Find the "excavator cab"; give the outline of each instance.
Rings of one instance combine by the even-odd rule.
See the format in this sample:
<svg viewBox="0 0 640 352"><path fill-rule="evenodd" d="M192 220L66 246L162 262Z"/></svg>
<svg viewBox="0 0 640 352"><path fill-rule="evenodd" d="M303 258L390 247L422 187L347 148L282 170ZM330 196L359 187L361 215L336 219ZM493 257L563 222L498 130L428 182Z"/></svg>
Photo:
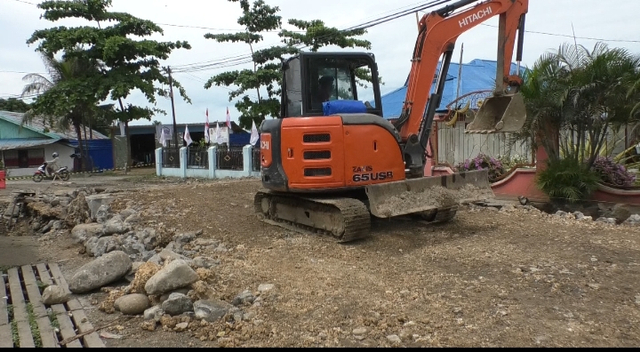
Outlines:
<svg viewBox="0 0 640 352"><path fill-rule="evenodd" d="M304 52L285 61L283 65L284 75L283 79L281 113L282 118L295 117L327 116L335 112L337 106L342 113L349 112L365 113L382 116L382 109L376 62L373 54L367 53L319 52ZM361 80L366 76L367 81Z"/></svg>

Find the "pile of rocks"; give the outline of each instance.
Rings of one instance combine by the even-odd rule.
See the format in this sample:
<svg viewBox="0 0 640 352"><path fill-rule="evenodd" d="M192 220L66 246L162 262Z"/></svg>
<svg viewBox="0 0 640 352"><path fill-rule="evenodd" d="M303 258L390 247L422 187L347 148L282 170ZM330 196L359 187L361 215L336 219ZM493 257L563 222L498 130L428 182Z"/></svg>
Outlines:
<svg viewBox="0 0 640 352"><path fill-rule="evenodd" d="M196 330L218 321L242 322L255 319L256 309L262 305L265 294L274 288L273 284L260 284L255 291L247 290L240 292L230 303L219 298L213 286L215 281L215 269L220 263L219 259L198 255L203 251L221 253L229 251L225 245L213 239L202 238L202 230L192 232L178 233L161 223L143 222L141 209L132 205L116 213L110 208L116 196L111 192L92 189L81 189L41 195L27 203L27 211L31 219L31 227L36 232L50 237L70 234L75 242L82 245L83 252L97 258L79 268L69 280L69 290L74 294L86 294L101 290L109 294L99 305L99 309L107 313L119 312L125 315L144 315L143 329L154 330L160 325L165 329L176 331ZM71 297L63 290L52 286L47 288L47 300L51 302L64 302Z"/></svg>
<svg viewBox="0 0 640 352"><path fill-rule="evenodd" d="M525 205L518 204L514 205L509 202L495 202L495 204L487 204L483 203L470 205L470 211L480 211L481 209L511 213L515 211L534 212L544 214L551 217L566 220L573 220L589 222L595 222L605 224L625 226L640 226L640 214L632 214L622 220L618 218L610 216L601 216L594 220L592 216L586 215L580 211L567 212L565 211L559 210L552 214L548 214L543 212L539 209L529 204Z"/></svg>
<svg viewBox="0 0 640 352"><path fill-rule="evenodd" d="M69 288L72 293L79 294L88 293L100 288L105 288L110 294L100 305L100 309L108 313L118 311L126 315L144 315L145 321L142 328L154 331L159 323L166 329L181 331L187 330L192 322L191 329L204 323L217 321L226 316L236 322L251 320L256 316L254 308L260 307L262 300L260 295L274 288L272 284L263 284L258 287L256 293L246 290L237 295L232 302L227 302L214 297L214 291L208 284L213 275L210 262L203 258L197 260L183 259L165 249L165 253L169 254L165 259L159 258L161 264L151 261L134 263L124 251L116 250L105 254L81 267L69 281ZM132 275L130 284L121 289L105 287Z"/></svg>

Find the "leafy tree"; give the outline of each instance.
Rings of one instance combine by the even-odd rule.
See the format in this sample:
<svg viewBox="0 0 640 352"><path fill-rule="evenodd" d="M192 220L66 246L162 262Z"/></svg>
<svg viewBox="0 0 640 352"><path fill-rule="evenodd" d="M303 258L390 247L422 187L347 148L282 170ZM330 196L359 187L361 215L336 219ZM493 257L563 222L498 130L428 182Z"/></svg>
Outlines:
<svg viewBox="0 0 640 352"><path fill-rule="evenodd" d="M605 43L597 43L591 51L581 45L563 44L556 52L546 53L536 61L533 68L526 78L521 90L524 97L530 119L525 126L525 132L532 136L556 136L556 138L537 138L543 145L548 155L554 160L563 157L586 163L590 169L602 149L608 132L617 130L632 120L634 101L627 98L627 93L632 90L634 82L640 79L640 59L621 48L609 48Z"/></svg>
<svg viewBox="0 0 640 352"><path fill-rule="evenodd" d="M303 45L309 47L309 51L316 52L322 47L332 45L336 45L342 48L353 48L360 47L369 50L371 49L371 43L367 40L352 38L357 36L361 36L367 33L365 29L340 30L334 27L327 27L324 22L320 20L304 21L305 20L290 19L287 23L299 29L299 31L290 31L283 28L279 34L284 44L293 47ZM367 87L367 82L371 82L372 78L369 68L360 68L355 71L356 80L358 84L363 87ZM381 77L379 77L381 85L382 84Z"/></svg>
<svg viewBox="0 0 640 352"><path fill-rule="evenodd" d="M0 110L21 113L26 113L30 108L30 104L26 103L22 100L15 98L10 98L6 99L0 98Z"/></svg>
<svg viewBox="0 0 640 352"><path fill-rule="evenodd" d="M529 117L522 135L537 143L541 143L549 157L547 168L540 173L537 182L539 187L553 199L573 201L584 199L590 195L599 179L593 167L595 162L601 154L608 134L618 130L635 119L634 109L635 99L628 99L628 94L633 94L633 86L640 78L640 59L621 48L609 48L606 44L596 43L592 50L576 44L563 44L557 51L544 54L535 63L533 68L525 78L521 91L524 97Z"/></svg>
<svg viewBox="0 0 640 352"><path fill-rule="evenodd" d="M31 122L36 115L44 116L49 127L65 130L72 126L78 138L78 147L82 155L84 150L81 126L96 105L97 99L91 91L79 92L74 91L79 86L86 89L90 88L89 82L98 72L98 63L94 60L73 56L69 57L65 56L60 60L55 59L52 54L43 53L42 58L50 78L37 73L27 74L22 79L29 82L23 89L22 96L33 94L40 94L32 105L31 109L23 117L23 123Z"/></svg>
<svg viewBox="0 0 640 352"><path fill-rule="evenodd" d="M316 51L320 48L329 45L336 45L343 48L360 46L369 49L371 44L367 41L353 38L352 37L364 34L365 30L343 31L325 26L323 22L318 20L310 22L292 19L288 23L302 30L304 34L286 30L280 30L279 35L285 45L254 51L254 46L264 39L262 33L281 29L282 17L277 14L280 8L267 5L263 0L256 0L252 3L247 0L227 0L233 2L238 2L242 10L242 14L238 19L237 23L245 27L245 31L231 34L205 34L205 38L213 39L219 42L239 42L249 45L252 55L253 69L235 70L226 72L213 76L203 85L207 90L214 85L219 86L228 86L235 85L239 87L229 93L229 101L239 98L234 105L241 114L239 118L239 126L248 130L254 120L258 126L267 117L278 118L280 113L280 98L281 62L286 56L296 54L302 50L298 46L306 45L311 46L311 51ZM361 80L367 80L366 71L362 70L357 73ZM256 93L256 99L252 99L249 92L255 89ZM263 96L261 88L265 88L267 95Z"/></svg>
<svg viewBox="0 0 640 352"><path fill-rule="evenodd" d="M75 108L95 107L100 102L109 98L118 103L117 108L110 113L102 115L127 123L136 118L145 118L150 120L154 113L165 113L159 109L133 106L122 102L133 92L137 90L141 92L150 104L156 105L156 96L166 97L169 93L161 87L168 85L169 80L160 66L160 60L166 60L174 49L191 49L187 41L161 42L149 39L137 39L163 33L162 29L152 21L140 19L127 13L106 11L111 6L112 0L77 0L71 1L53 0L40 3L38 7L45 10L42 17L53 22L63 19L76 18L94 22L97 26L88 25L69 28L62 26L35 31L26 44L40 43L36 49L49 57L62 53L64 61L75 59L81 62L97 64L98 72L82 79L75 79L68 82L63 90L51 89L39 96L34 104L34 111L41 114L49 113L61 116ZM185 101L192 103L180 83L173 79L173 84ZM70 99L57 100L55 93L66 94ZM130 148L128 148L128 160L130 161Z"/></svg>

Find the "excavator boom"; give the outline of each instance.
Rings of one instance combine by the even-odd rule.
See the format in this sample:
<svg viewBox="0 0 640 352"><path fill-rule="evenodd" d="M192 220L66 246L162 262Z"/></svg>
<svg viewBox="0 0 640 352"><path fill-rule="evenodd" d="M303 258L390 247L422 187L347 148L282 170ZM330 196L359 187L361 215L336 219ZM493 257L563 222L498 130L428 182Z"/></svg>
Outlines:
<svg viewBox="0 0 640 352"><path fill-rule="evenodd" d="M473 122L467 126L466 133L500 133L515 132L521 129L525 122L526 114L523 100L519 93L511 94L523 82L518 75L510 75L511 61L516 40L518 44L517 61L521 62L525 15L528 10L528 0L489 0L480 2L476 0L462 0L443 8L424 15L419 23L419 32L414 49L406 96L401 114L395 125L399 130L401 138L405 144L404 151L408 166L418 176L424 168L426 146L430 135L436 109L440 105L446 77L457 38L462 34L495 16L499 16L496 81L494 96L483 103ZM442 59L440 69L434 84L438 63ZM469 8L461 9L473 3L477 3Z"/></svg>

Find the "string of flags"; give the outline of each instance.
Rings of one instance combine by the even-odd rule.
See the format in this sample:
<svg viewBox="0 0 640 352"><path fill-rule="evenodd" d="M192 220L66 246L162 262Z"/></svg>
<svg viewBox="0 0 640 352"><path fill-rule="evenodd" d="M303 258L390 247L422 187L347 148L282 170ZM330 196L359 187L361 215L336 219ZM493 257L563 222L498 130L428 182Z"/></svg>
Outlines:
<svg viewBox="0 0 640 352"><path fill-rule="evenodd" d="M205 111L204 138L206 143L215 143L220 144L229 143L230 139L229 137L232 127L229 109L227 106L226 113L226 119L224 124L222 127L217 120L215 123L215 128L210 127L208 108ZM167 142L172 140L171 131L168 125L160 128L160 133L159 142L163 147L167 147ZM250 140L250 144L254 147L259 140L259 133L255 121L252 121ZM193 140L190 134L188 126L185 126L183 137L183 139L187 146L192 144Z"/></svg>

